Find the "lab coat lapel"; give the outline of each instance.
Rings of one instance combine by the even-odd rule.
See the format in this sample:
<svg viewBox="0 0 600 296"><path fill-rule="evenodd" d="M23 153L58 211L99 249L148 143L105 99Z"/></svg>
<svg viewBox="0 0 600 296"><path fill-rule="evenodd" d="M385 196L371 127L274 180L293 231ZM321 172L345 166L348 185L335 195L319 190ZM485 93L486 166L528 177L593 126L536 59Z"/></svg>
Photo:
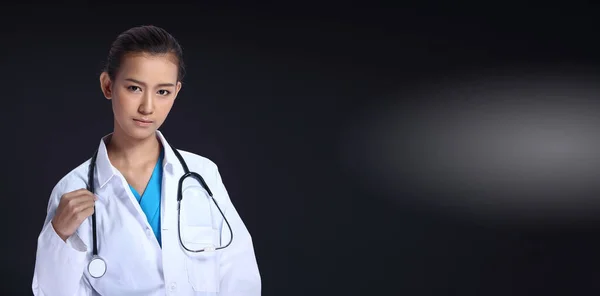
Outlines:
<svg viewBox="0 0 600 296"><path fill-rule="evenodd" d="M162 134L157 130L157 134L163 145L164 152L163 169L163 176L161 192L161 229L165 230L172 229L176 230L177 216L177 194L179 177L183 175L183 170L171 147Z"/></svg>
<svg viewBox="0 0 600 296"><path fill-rule="evenodd" d="M155 193L162 194L161 192L158 192L157 187L159 187L162 181L157 179L162 177L162 164L160 162L156 164L146 188L140 202L140 206L145 214L150 225L154 225L154 221L157 217L161 197L154 196ZM161 157L162 160L162 154Z"/></svg>

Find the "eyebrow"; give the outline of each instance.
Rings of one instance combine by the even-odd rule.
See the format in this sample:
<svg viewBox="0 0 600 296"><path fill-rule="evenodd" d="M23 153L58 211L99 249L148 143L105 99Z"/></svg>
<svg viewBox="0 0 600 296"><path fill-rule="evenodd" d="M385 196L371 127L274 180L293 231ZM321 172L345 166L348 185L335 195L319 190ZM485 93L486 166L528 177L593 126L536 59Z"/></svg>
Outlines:
<svg viewBox="0 0 600 296"><path fill-rule="evenodd" d="M127 78L124 80L136 83L142 85L146 86L147 85L143 82L136 80L132 78ZM172 83L160 83L162 84L158 84L157 87L173 87L176 85Z"/></svg>

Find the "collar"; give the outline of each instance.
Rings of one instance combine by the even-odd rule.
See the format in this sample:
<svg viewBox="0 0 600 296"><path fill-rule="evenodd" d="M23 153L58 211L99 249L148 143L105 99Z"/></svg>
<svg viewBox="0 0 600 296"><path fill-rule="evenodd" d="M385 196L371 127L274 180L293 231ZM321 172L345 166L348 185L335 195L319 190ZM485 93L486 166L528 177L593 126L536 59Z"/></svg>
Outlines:
<svg viewBox="0 0 600 296"><path fill-rule="evenodd" d="M103 188L113 177L120 174L116 168L110 163L107 152L106 141L112 134L112 132L102 137L99 145L97 158L96 161L96 180L98 180L99 188ZM164 152L163 163L163 171L174 175L174 164L179 161L163 134L157 130L156 135L160 141Z"/></svg>

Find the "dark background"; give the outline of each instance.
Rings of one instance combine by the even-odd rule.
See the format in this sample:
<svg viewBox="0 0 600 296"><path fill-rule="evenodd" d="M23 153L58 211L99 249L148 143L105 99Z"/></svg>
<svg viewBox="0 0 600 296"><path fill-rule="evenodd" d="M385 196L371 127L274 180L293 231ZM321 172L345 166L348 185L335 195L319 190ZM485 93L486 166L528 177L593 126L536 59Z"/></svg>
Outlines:
<svg viewBox="0 0 600 296"><path fill-rule="evenodd" d="M550 219L550 223L492 222L456 211L394 202L394 198L416 201L431 197L417 190L387 192L361 181L354 160L368 151L369 139L349 128L367 110L402 101L403 106L427 108L428 100L404 95L448 84L465 75L473 77L508 67L527 69L585 68L593 73L598 67L598 12L590 6L575 7L575 3L487 3L387 3L305 2L189 5L169 1L132 4L76 1L41 4L24 3L6 4L0 11L0 60L2 144L1 221L3 232L1 266L3 295L30 295L37 237L42 226L51 189L61 177L91 156L101 137L112 130L111 108L100 92L98 76L113 39L131 26L150 24L164 27L182 43L188 71L183 89L162 131L174 146L206 156L217 163L235 205L253 236L263 282L263 295L580 295L599 292L597 222L574 223ZM363 145L349 150L344 138ZM387 176L398 181L402 185L402 176Z"/></svg>

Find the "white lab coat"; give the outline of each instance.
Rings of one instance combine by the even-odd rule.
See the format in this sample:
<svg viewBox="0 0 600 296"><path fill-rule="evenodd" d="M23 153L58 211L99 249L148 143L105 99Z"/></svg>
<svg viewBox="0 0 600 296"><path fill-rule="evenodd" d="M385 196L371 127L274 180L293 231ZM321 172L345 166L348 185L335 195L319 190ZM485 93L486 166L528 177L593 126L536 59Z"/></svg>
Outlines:
<svg viewBox="0 0 600 296"><path fill-rule="evenodd" d="M110 164L104 140L100 141L95 175L97 238L99 254L107 264L106 275L97 279L90 276L87 267L92 255L92 240L91 217L85 220L74 235L65 242L56 233L51 223L62 194L86 187L90 160L80 165L60 180L51 193L44 225L39 236L32 287L35 296L82 296L101 295L105 296L202 295L237 296L259 296L261 292L261 280L254 252L251 236L233 205L223 184L216 165L208 159L191 153L179 150L186 162L190 171L195 171L203 177L233 229L233 241L229 247L214 252L190 253L181 248L177 228L177 184L184 171L177 158L161 133L156 132L164 147L163 176L161 204L161 223L162 247L160 247L142 210L121 173ZM221 246L229 241L230 233L221 215L207 195L198 194L199 190L189 190L192 194L184 195L181 207L182 240L189 249L199 249L210 245ZM184 193L188 189L200 185L188 177L184 183Z"/></svg>

